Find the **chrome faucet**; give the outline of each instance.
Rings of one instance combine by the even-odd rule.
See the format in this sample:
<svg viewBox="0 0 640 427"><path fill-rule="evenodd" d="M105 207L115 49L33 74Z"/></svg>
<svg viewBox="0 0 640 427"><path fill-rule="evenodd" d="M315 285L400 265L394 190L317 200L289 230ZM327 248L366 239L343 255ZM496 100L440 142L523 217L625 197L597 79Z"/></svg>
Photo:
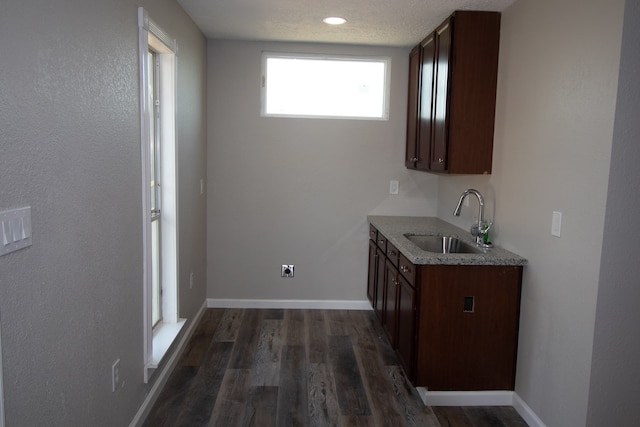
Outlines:
<svg viewBox="0 0 640 427"><path fill-rule="evenodd" d="M478 220L477 224L473 224L470 232L476 239L476 245L483 247L490 247L493 245L484 242L484 238L492 224L487 225L484 220L484 200L480 192L474 189L468 189L463 192L453 213L454 216L459 216L464 199L469 195L472 194L476 196L479 203Z"/></svg>

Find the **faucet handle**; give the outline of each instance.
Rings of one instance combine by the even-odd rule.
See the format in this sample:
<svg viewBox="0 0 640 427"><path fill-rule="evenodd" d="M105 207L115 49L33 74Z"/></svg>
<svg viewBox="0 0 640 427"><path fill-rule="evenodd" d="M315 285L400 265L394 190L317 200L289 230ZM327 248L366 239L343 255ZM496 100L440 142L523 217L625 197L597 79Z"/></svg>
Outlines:
<svg viewBox="0 0 640 427"><path fill-rule="evenodd" d="M476 237L478 243L487 235L493 224L493 221L482 221L481 226L477 223L472 224L470 232L473 237Z"/></svg>

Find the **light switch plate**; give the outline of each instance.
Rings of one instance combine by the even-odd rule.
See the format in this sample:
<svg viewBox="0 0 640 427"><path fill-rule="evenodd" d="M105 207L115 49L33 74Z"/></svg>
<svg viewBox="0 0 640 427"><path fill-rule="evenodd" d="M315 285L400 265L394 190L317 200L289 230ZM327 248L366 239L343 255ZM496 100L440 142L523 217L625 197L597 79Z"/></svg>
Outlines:
<svg viewBox="0 0 640 427"><path fill-rule="evenodd" d="M390 194L398 194L399 190L399 181L395 180L391 180L390 183L390 191L389 189Z"/></svg>

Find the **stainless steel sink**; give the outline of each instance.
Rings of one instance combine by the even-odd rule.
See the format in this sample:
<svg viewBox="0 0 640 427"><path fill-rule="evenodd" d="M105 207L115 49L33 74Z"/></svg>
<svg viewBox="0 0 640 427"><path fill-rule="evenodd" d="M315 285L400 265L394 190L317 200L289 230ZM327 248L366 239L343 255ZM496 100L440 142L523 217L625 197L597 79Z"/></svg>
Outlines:
<svg viewBox="0 0 640 427"><path fill-rule="evenodd" d="M404 236L421 249L430 252L447 254L445 253L482 253L482 250L470 244L452 236L417 235L405 234Z"/></svg>

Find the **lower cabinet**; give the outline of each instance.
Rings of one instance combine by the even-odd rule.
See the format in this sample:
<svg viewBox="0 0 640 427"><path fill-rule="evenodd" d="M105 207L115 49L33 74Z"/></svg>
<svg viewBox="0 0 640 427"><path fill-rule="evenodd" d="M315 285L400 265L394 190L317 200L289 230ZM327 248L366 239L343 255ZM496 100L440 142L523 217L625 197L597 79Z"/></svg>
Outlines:
<svg viewBox="0 0 640 427"><path fill-rule="evenodd" d="M385 251L373 240L369 248L369 274L368 295L385 331L403 366L408 377L415 386L421 386L433 391L514 390L522 271L522 266L488 265L412 265L402 253L398 258L389 257L393 245L384 238Z"/></svg>
<svg viewBox="0 0 640 427"><path fill-rule="evenodd" d="M482 265L451 266L447 265L421 265L418 272L419 280L418 312L416 329L419 337L415 354L415 375L411 378L415 385L427 387L431 390L514 390L522 271L522 266Z"/></svg>

